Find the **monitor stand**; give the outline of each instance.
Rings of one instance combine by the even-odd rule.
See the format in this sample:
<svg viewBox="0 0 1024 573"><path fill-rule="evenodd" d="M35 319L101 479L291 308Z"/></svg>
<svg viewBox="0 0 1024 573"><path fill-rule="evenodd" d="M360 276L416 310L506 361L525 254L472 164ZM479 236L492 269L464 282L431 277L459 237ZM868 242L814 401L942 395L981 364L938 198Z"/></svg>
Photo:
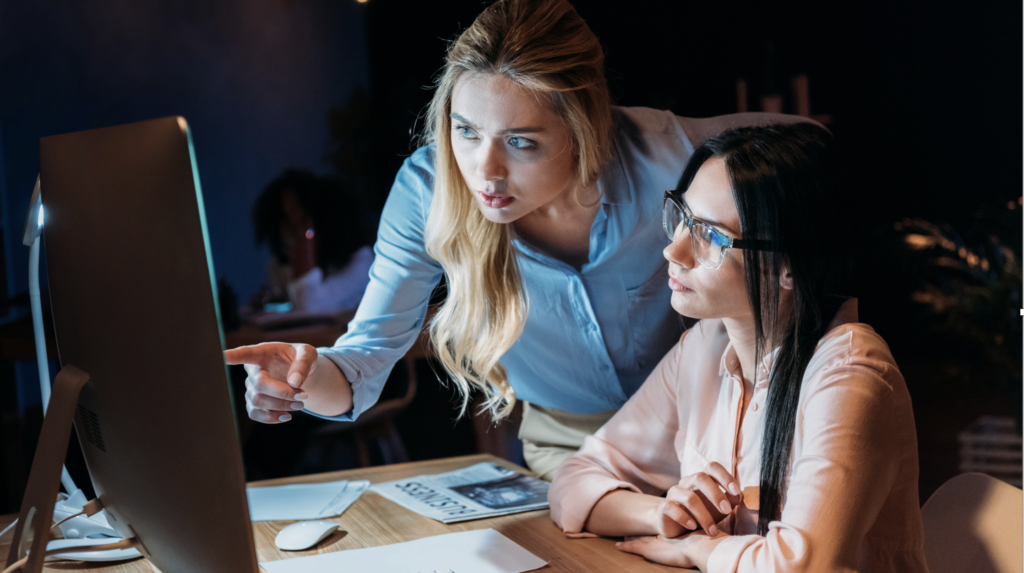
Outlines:
<svg viewBox="0 0 1024 573"><path fill-rule="evenodd" d="M24 573L38 573L42 571L52 523L54 506L60 487L62 470L81 389L89 380L90 375L68 364L57 375L54 381L49 404L35 453L19 517L7 561L7 568L28 555L28 560L20 570Z"/></svg>

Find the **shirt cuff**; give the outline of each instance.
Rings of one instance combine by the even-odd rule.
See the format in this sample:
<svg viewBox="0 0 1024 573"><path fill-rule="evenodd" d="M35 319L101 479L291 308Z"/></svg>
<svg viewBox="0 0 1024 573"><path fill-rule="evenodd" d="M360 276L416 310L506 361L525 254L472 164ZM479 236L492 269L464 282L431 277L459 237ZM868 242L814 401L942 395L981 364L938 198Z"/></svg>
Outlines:
<svg viewBox="0 0 1024 573"><path fill-rule="evenodd" d="M367 385L355 369L340 356L334 353L331 348L317 348L318 354L327 357L340 369L352 387L352 409L345 413L334 416L323 415L307 410L302 411L308 414L322 419L341 422L352 422L367 409L376 402L377 397L372 395Z"/></svg>
<svg viewBox="0 0 1024 573"><path fill-rule="evenodd" d="M550 503L553 519L562 529L567 534L575 534L582 533L585 524L594 506L608 493L620 489L625 489L638 493L643 493L632 484L609 477L601 476L595 476L591 474L584 477L576 483L568 483L550 493L561 494L560 499L555 503Z"/></svg>
<svg viewBox="0 0 1024 573"><path fill-rule="evenodd" d="M707 566L709 571L717 573L733 573L737 571L740 558L744 551L749 547L759 541L765 538L757 535L744 535L742 536L731 536L721 541L712 551L708 558Z"/></svg>

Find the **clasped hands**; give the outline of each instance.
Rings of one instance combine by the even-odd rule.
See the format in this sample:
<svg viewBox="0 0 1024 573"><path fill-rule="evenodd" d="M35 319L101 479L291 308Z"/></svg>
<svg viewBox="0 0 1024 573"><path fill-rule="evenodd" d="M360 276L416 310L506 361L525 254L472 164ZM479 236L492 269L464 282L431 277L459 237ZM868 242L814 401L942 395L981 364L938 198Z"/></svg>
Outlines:
<svg viewBox="0 0 1024 573"><path fill-rule="evenodd" d="M620 550L640 555L652 561L679 567L698 567L705 570L708 557L721 538L716 524L726 517L743 499L739 482L721 465L714 461L702 471L682 478L678 484L669 489L664 500L660 504L653 519L659 530L659 536L631 537L616 545Z"/></svg>

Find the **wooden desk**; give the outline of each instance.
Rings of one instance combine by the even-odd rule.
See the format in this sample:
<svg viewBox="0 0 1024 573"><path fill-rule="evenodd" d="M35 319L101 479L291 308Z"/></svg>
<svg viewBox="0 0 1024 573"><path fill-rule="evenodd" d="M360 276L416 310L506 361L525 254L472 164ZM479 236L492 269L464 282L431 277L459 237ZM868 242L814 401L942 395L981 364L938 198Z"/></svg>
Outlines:
<svg viewBox="0 0 1024 573"><path fill-rule="evenodd" d="M282 552L273 544L277 532L291 521L253 522L253 530L259 561L269 561L350 549L371 547L403 542L439 534L488 528L493 528L550 564L539 571L583 573L609 572L644 573L685 571L680 569L651 563L641 557L617 551L612 539L567 539L551 520L549 511L545 510L446 525L410 511L372 492L367 492L341 516L333 519L341 524L339 530L313 550L301 552ZM495 461L506 467L526 472L523 468L489 455L478 455L376 467L257 482L249 485L281 485L295 483L311 483L344 479L350 480L365 479L378 483L425 474L440 473L486 461ZM48 564L46 571L88 570L97 573L160 573L147 560L139 559L105 567L87 563L59 562ZM6 558L11 536L8 532L0 546L0 555ZM0 528L5 527L17 516L0 516Z"/></svg>

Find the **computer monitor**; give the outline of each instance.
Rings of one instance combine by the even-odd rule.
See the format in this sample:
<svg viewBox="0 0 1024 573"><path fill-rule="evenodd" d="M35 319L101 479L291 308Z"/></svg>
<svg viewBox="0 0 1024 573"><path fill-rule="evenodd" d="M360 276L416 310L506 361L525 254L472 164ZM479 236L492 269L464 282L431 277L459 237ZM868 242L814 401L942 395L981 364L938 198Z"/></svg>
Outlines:
<svg viewBox="0 0 1024 573"><path fill-rule="evenodd" d="M62 366L73 365L89 374L90 382L82 389L75 421L85 458L97 494L113 527L126 536L136 536L143 553L164 573L255 573L258 568L246 497L243 468L225 363L214 272L195 157L187 124L181 116L43 138L40 150L42 196L46 214L44 241L57 346Z"/></svg>

